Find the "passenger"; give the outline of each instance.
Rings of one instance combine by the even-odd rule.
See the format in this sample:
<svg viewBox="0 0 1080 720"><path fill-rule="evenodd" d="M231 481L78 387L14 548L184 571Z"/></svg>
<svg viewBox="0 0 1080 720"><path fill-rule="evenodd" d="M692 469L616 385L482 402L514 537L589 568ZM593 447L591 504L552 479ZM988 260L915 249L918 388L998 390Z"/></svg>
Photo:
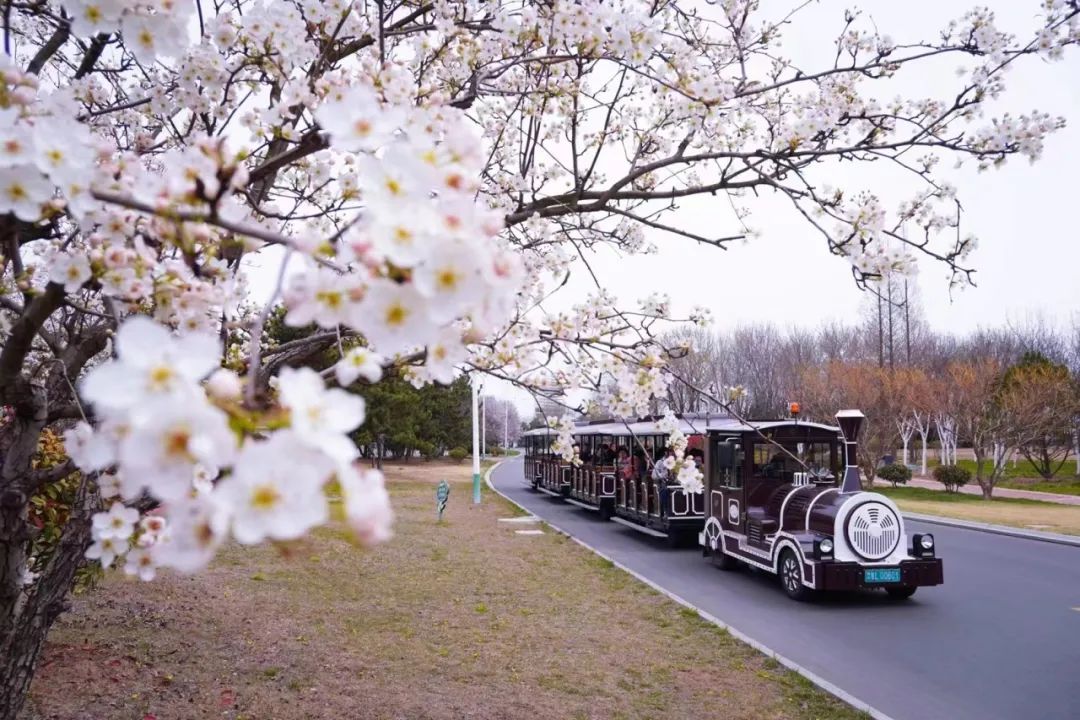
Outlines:
<svg viewBox="0 0 1080 720"><path fill-rule="evenodd" d="M633 480L633 468L631 459L626 448L619 448L615 463L616 467L616 471L619 477L625 480Z"/></svg>
<svg viewBox="0 0 1080 720"><path fill-rule="evenodd" d="M784 454L776 451L765 468L764 476L768 478L781 478L783 474L785 463Z"/></svg>
<svg viewBox="0 0 1080 720"><path fill-rule="evenodd" d="M660 498L660 512L661 516L666 515L666 510L668 503L668 487L671 471L667 463L668 458L674 459L674 451L671 447L657 452L657 459L653 467L652 474L652 478L659 488Z"/></svg>

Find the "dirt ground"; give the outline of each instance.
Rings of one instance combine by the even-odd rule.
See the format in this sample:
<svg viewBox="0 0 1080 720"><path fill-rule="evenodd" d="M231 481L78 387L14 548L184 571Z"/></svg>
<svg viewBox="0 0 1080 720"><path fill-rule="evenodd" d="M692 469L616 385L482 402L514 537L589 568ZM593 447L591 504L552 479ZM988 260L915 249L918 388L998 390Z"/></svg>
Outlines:
<svg viewBox="0 0 1080 720"><path fill-rule="evenodd" d="M79 598L53 629L25 717L37 720L159 720L209 718L237 720L368 719L671 718L821 719L844 720L863 716L551 530L541 535L517 535L526 525L497 521L516 514L509 504L486 491L481 507L471 506L467 487L454 483L445 522L436 524L433 481L469 479L470 465L415 464L402 471L387 467L398 521L394 540L370 551L354 547L341 528L326 529L287 558L273 548L227 548L208 571L193 577L166 576L147 584L112 574L99 588Z"/></svg>

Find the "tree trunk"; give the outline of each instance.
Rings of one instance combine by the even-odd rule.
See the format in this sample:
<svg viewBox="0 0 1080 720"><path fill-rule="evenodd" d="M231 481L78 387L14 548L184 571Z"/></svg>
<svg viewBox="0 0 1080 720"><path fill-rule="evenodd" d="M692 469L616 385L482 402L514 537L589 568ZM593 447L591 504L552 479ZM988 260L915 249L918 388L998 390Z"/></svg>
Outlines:
<svg viewBox="0 0 1080 720"><path fill-rule="evenodd" d="M93 502L89 479L84 479L72 504L71 513L54 553L32 585L23 586L23 568L19 569L19 579L15 598L10 597L11 586L5 583L1 611L12 623L0 637L0 720L15 720L25 703L45 642L56 619L67 610L67 598L90 541L90 518L93 511ZM12 541L19 542L23 549L23 562L25 567L27 543L29 539L26 522L27 505L18 506L5 502L0 509L0 544L10 551ZM10 493L5 495L5 500L13 499Z"/></svg>
<svg viewBox="0 0 1080 720"><path fill-rule="evenodd" d="M921 445L921 475L925 477L927 474L927 433L920 431Z"/></svg>
<svg viewBox="0 0 1080 720"><path fill-rule="evenodd" d="M26 584L32 529L28 522L29 502L39 480L33 473L33 460L41 433L47 422L47 406L44 389L27 386L14 398L15 416L0 432L0 589L0 720L13 720L24 706L42 648L51 626L64 610L66 599L90 538L90 516L96 506L96 493L89 493L90 479L83 478L72 504L70 514L56 546L33 582Z"/></svg>

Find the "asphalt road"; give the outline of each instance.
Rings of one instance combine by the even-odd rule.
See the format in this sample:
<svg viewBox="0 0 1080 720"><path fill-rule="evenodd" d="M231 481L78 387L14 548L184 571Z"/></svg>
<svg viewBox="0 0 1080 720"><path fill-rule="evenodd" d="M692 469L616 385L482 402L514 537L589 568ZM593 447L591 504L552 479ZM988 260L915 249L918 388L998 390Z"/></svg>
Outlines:
<svg viewBox="0 0 1080 720"><path fill-rule="evenodd" d="M728 573L709 565L698 549L668 550L661 542L615 523L602 523L595 514L525 487L520 457L495 468L491 482L525 508L821 677L896 720L1080 720L1080 548L908 521L908 530L933 532L944 564L945 585L921 589L909 601L894 603L882 592L864 592L823 597L809 604L789 601L772 576L744 570Z"/></svg>

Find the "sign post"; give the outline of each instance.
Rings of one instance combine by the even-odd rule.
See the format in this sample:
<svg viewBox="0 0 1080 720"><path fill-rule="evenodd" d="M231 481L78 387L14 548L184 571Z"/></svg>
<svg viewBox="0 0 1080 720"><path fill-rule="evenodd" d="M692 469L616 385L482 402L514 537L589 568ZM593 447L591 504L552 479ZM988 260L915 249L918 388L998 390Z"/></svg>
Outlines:
<svg viewBox="0 0 1080 720"><path fill-rule="evenodd" d="M450 484L444 479L438 484L436 493L437 503L438 522L442 522L443 514L447 505L448 498L450 491Z"/></svg>

